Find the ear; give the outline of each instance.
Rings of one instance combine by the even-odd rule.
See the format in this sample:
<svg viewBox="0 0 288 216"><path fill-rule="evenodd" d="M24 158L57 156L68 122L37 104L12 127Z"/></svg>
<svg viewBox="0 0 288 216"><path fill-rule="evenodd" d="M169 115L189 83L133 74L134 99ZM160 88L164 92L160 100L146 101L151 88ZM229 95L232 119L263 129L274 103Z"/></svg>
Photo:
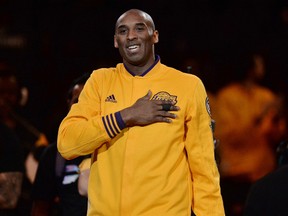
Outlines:
<svg viewBox="0 0 288 216"><path fill-rule="evenodd" d="M114 46L115 48L119 48L118 43L116 37L116 35L114 35Z"/></svg>
<svg viewBox="0 0 288 216"><path fill-rule="evenodd" d="M29 92L27 87L22 87L20 90L19 95L20 93L19 98L19 103L21 106L25 106L27 103L29 95Z"/></svg>
<svg viewBox="0 0 288 216"><path fill-rule="evenodd" d="M154 30L153 35L153 40L154 44L159 42L159 32L156 30Z"/></svg>

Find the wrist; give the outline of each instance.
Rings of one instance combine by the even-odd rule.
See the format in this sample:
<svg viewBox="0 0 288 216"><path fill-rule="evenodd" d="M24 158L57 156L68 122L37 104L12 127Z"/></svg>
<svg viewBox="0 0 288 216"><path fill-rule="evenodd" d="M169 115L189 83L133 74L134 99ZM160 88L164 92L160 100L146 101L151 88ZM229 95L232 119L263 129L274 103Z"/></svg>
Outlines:
<svg viewBox="0 0 288 216"><path fill-rule="evenodd" d="M123 118L121 111L119 111L115 113L116 120L118 125L121 130L122 130L127 126L125 120Z"/></svg>
<svg viewBox="0 0 288 216"><path fill-rule="evenodd" d="M131 121L131 116L129 111L127 107L126 109L124 109L120 111L119 112L119 116L120 116L122 121L125 126L126 127L130 127L132 126Z"/></svg>

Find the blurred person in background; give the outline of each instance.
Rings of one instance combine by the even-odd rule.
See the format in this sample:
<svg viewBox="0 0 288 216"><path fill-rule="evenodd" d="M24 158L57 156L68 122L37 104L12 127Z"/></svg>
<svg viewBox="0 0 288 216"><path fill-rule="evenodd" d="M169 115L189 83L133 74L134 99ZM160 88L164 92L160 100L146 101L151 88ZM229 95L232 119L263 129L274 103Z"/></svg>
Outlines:
<svg viewBox="0 0 288 216"><path fill-rule="evenodd" d="M87 214L87 197L78 193L78 181L80 170L79 166L82 161L88 157L88 166L90 165L89 160L90 156L84 156L78 157L72 160L65 160L58 151L56 142L50 144L44 151L40 158L40 160L32 190L33 205L31 215L36 216L83 216ZM68 109L69 110L73 104L78 102L78 98L89 75L90 74L84 74L84 75L74 80L71 85L68 91L67 101Z"/></svg>
<svg viewBox="0 0 288 216"><path fill-rule="evenodd" d="M88 196L88 185L90 172L91 158L86 158L88 159L83 160L79 166L79 173L78 188L78 192L83 196L89 197Z"/></svg>
<svg viewBox="0 0 288 216"><path fill-rule="evenodd" d="M254 183L253 184L250 189L245 203L244 216L267 216L274 215L283 216L287 215L288 209L287 205L288 183L287 185L288 177L288 128L286 127L285 137L284 138L277 147L276 151L277 157L277 169L261 178ZM284 110L288 110L288 102L286 97L285 103ZM288 113L285 111L286 123L288 122Z"/></svg>
<svg viewBox="0 0 288 216"><path fill-rule="evenodd" d="M0 216L16 216L20 214L17 210L17 205L20 198L21 194L24 172L24 156L21 145L19 136L17 135L13 129L13 124L8 116L9 114L9 109L17 104L18 100L18 85L15 77L11 74L6 65L0 63Z"/></svg>
<svg viewBox="0 0 288 216"><path fill-rule="evenodd" d="M15 194L11 200L16 200L18 199L14 214L24 216L30 214L31 206L32 203L30 197L30 193L32 182L30 177L33 176L33 172L35 172L35 167L38 165L36 152L48 143L44 134L40 132L34 127L20 114L22 108L26 105L28 94L27 89L21 85L12 66L6 61L1 61L0 66L0 117L2 128L8 132L0 137L8 140L1 140L2 149L1 156L4 161L1 165L6 169L10 169L8 163L6 167L5 161L2 157L7 157L11 161L13 160L16 165L17 163L17 178L12 178L8 181L15 179L14 186ZM30 154L32 155L33 163L27 163ZM20 188L21 190L20 195L17 195ZM13 155L10 150L12 150L15 149ZM20 170L20 163L22 168ZM19 172L19 171L21 171L21 176ZM21 187L18 186L19 183ZM11 198L5 197L9 199Z"/></svg>
<svg viewBox="0 0 288 216"><path fill-rule="evenodd" d="M256 181L251 187L246 200L245 205L243 216L269 216L273 215L282 216L286 216L288 211L287 200L288 189L287 185L288 179L288 166L287 164L270 173Z"/></svg>
<svg viewBox="0 0 288 216"><path fill-rule="evenodd" d="M222 194L226 213L229 216L242 216L244 203L251 184L262 177L275 169L277 164L275 150L277 146L283 138L286 126L286 122L283 116L283 103L281 98L271 90L263 86L261 82L265 74L265 60L261 54L248 52L239 57L237 67L239 74L244 78L232 82L220 89L217 94L214 112L214 118L217 123L217 129L214 134L220 141L219 149L220 159L220 170Z"/></svg>
<svg viewBox="0 0 288 216"><path fill-rule="evenodd" d="M286 131L286 139L281 142L277 148L277 164L278 166L276 170L270 173L256 181L251 187L248 194L245 204L244 212L244 216L268 216L272 215L283 216L287 215L288 209L287 202L288 186L287 181L288 183L288 131ZM286 113L286 122L288 116Z"/></svg>

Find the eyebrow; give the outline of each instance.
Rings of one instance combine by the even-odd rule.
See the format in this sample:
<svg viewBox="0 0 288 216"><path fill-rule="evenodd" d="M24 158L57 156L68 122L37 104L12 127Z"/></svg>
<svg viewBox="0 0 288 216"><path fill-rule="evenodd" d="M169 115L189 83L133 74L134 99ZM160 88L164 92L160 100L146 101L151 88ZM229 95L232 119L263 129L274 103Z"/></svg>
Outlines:
<svg viewBox="0 0 288 216"><path fill-rule="evenodd" d="M136 23L135 26L147 26L148 27L146 23L142 22L138 23ZM120 25L116 28L118 29L127 27L127 25L123 24L121 25Z"/></svg>

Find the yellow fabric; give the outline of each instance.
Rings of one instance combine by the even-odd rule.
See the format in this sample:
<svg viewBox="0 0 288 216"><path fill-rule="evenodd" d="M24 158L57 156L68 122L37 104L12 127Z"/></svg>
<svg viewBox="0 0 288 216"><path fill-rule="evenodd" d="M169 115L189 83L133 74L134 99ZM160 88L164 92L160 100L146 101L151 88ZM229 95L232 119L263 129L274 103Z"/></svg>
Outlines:
<svg viewBox="0 0 288 216"><path fill-rule="evenodd" d="M270 111L277 109L276 102L277 104L276 96L269 90L255 84L252 88L248 88L238 83L232 83L224 88L218 93L214 115L213 115L216 122L216 127L215 136L221 141L219 146L221 159L220 170L221 176L226 177L236 177L238 176L247 180L254 181L265 175L276 167L275 155L275 147L272 146L267 135L274 127L271 123L267 127L267 118L271 118Z"/></svg>
<svg viewBox="0 0 288 216"><path fill-rule="evenodd" d="M123 64L118 64L116 68L102 69L94 71L85 86L79 98L79 102L73 106L67 116L60 125L58 136L58 149L64 157L70 159L78 156L93 153L88 192L89 196L88 215L123 216L154 216L158 215L173 216L190 216L191 207L197 216L223 216L224 212L219 183L219 175L214 156L214 148L211 127L211 119L206 108L206 94L202 81L195 76L183 73L158 62L145 76L132 76L125 68ZM170 96L174 98L181 110L177 112L178 117L171 123L157 123L142 127L138 126L124 129L111 140L103 124L102 117L114 113L134 104L136 100L147 94L150 89L154 96L161 91L160 97ZM111 100L111 94L116 100Z"/></svg>

